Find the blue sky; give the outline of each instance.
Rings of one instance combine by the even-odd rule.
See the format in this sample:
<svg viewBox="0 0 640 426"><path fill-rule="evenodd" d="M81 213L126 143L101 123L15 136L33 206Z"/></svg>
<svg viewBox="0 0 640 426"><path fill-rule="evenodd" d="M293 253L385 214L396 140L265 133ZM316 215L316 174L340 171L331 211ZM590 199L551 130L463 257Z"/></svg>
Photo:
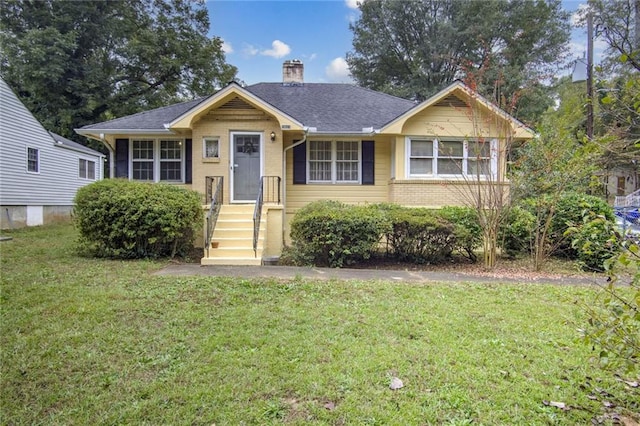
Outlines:
<svg viewBox="0 0 640 426"><path fill-rule="evenodd" d="M352 35L348 24L359 18L356 0L287 0L289 1L207 0L207 6L211 23L210 34L223 38L227 62L238 67L238 77L247 84L281 81L283 60L300 59L304 64L304 81L309 82L351 82L345 60L346 53L352 49ZM586 50L586 29L576 28L572 31L571 57L581 57ZM561 3L566 10L574 12L586 1L565 0ZM603 45L596 40L595 47L596 62L602 52Z"/></svg>

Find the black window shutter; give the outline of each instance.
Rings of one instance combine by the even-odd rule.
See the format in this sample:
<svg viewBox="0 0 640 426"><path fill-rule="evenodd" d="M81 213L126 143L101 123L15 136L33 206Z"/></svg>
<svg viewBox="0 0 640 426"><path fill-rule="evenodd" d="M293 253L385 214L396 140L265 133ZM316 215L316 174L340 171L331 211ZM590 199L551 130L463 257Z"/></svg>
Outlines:
<svg viewBox="0 0 640 426"><path fill-rule="evenodd" d="M293 148L293 184L306 184L306 142Z"/></svg>
<svg viewBox="0 0 640 426"><path fill-rule="evenodd" d="M374 185L375 181L374 175L375 169L374 171L375 158L374 141L362 141L361 145L362 155L362 185Z"/></svg>
<svg viewBox="0 0 640 426"><path fill-rule="evenodd" d="M192 183L192 139L186 139L185 142L185 183L189 184Z"/></svg>
<svg viewBox="0 0 640 426"><path fill-rule="evenodd" d="M116 139L115 156L115 178L128 178L129 175L128 170L129 160L128 156L129 152L129 139Z"/></svg>

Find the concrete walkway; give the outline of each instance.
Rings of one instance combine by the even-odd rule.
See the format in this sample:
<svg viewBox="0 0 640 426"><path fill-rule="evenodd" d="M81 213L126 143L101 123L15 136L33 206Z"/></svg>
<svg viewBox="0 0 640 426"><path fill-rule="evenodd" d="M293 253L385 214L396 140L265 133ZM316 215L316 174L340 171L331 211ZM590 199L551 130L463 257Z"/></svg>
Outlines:
<svg viewBox="0 0 640 426"><path fill-rule="evenodd" d="M157 272L156 275L169 276L206 276L252 278L270 278L286 280L301 278L319 280L359 280L363 281L378 280L396 282L453 282L506 283L525 283L575 285L586 285L605 284L606 278L602 276L584 277L578 277L568 276L560 278L501 277L496 274L469 274L449 272L394 270L354 269L320 268L284 266L201 266L197 264L172 264Z"/></svg>

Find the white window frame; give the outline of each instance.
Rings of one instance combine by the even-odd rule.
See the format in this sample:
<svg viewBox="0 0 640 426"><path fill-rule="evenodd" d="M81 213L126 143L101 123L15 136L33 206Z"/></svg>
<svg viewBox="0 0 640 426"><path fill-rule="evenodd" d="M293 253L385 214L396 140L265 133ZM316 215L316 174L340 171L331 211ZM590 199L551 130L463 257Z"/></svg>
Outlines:
<svg viewBox="0 0 640 426"><path fill-rule="evenodd" d="M26 149L26 171L27 173L36 174L40 174L40 149L32 147L27 146ZM36 151L35 152L36 157L35 162L36 170L31 170L30 166L30 162L34 161L30 158L30 150Z"/></svg>
<svg viewBox="0 0 640 426"><path fill-rule="evenodd" d="M476 157L469 154L469 144L470 140L459 138L444 138L417 136L408 136L405 140L405 160L406 175L408 179L423 179L434 178L457 179L467 178L477 176L474 174L468 174L468 166L469 160ZM438 158L451 158L448 156L441 156L439 152L439 141L446 142L463 142L463 153L462 157L452 157L459 158L462 162L462 169L460 173L451 174L439 173L438 168ZM420 141L433 141L433 156L431 156L433 162L432 167L432 173L428 174L413 174L411 171L411 144L413 140ZM490 175L480 175L480 178L489 179L494 179L497 177L498 161L498 142L495 138L484 142L490 144L489 157L482 157L489 159L490 171Z"/></svg>
<svg viewBox="0 0 640 426"><path fill-rule="evenodd" d="M202 155L203 159L219 159L220 157L220 138L216 136L206 136L204 137L203 138L203 148ZM216 146L216 151L214 156L211 156L207 155L207 143L209 142L215 142Z"/></svg>
<svg viewBox="0 0 640 426"><path fill-rule="evenodd" d="M164 137L142 137L131 139L129 145L129 171L128 175L130 180L134 180L142 182L166 183L171 184L181 184L185 182L185 170L186 166L185 151L185 140L180 138ZM161 141L175 141L179 143L180 147L180 170L181 178L178 180L160 180L161 162L175 162L177 159L161 159ZM152 171L154 179L146 180L133 179L133 164L136 162L150 162L153 161ZM134 159L133 157L134 147L135 143L142 141L153 141L153 159Z"/></svg>
<svg viewBox="0 0 640 426"><path fill-rule="evenodd" d="M97 165L96 161L84 158L78 158L79 164L79 178L89 180L95 181L96 179ZM90 176L89 170L89 165L91 162L93 165L93 176ZM82 166L84 161L84 167Z"/></svg>
<svg viewBox="0 0 640 426"><path fill-rule="evenodd" d="M361 140L355 140L344 138L332 139L326 138L324 139L310 140L307 146L307 156L306 173L307 183L314 184L361 184L362 178L362 145ZM331 165L331 180L315 180L311 179L311 165L312 161L310 157L311 144L315 142L330 142L331 146L331 157L330 161ZM340 162L352 162L355 160L337 160L337 148L338 142L357 143L357 166L358 180L338 180L337 164Z"/></svg>

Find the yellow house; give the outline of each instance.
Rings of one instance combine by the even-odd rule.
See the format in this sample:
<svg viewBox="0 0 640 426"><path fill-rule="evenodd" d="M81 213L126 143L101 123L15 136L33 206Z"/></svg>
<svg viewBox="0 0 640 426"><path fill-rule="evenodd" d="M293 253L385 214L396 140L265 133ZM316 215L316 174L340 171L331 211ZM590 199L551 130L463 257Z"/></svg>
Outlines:
<svg viewBox="0 0 640 426"><path fill-rule="evenodd" d="M315 200L329 199L352 203L392 202L404 205L436 208L464 203L464 190L474 181L478 184L505 185L505 153L508 143L530 139L534 134L521 123L477 94L461 82L455 82L420 104L349 84L303 83L303 64L299 61L286 61L283 66L283 81L279 83L261 83L245 87L232 83L210 96L75 129L77 133L103 142L110 151L110 176L143 181L179 184L202 193L207 215L203 241L204 249L202 264L260 264L264 258L278 256L288 237L288 222L298 209Z"/></svg>

